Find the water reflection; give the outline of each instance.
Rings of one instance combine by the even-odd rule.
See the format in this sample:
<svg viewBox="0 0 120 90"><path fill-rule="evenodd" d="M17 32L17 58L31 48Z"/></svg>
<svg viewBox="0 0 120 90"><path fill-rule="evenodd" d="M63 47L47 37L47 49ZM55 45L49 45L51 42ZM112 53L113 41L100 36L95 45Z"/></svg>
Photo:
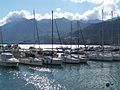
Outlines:
<svg viewBox="0 0 120 90"><path fill-rule="evenodd" d="M28 72L21 72L21 78L25 80L26 82L27 80L27 84L25 85L33 84L37 89L46 90L57 90L62 86L60 84L55 81L54 74L53 75L54 70L47 68L39 68L35 67L37 68L31 68L27 70L31 70ZM33 72L30 71L32 70L34 70L34 74Z"/></svg>
<svg viewBox="0 0 120 90"><path fill-rule="evenodd" d="M19 68L19 70L8 69L4 69L0 68L0 89L9 90L18 90L16 89L23 90L120 90L120 86L119 88L120 83L119 78L120 80L120 62L109 62L111 63L105 62L97 62L89 61L88 64L78 64L80 65L72 64L65 64L61 67L63 68L55 67L46 66L42 67L36 67L22 66L22 64ZM11 87L10 85L12 84L13 86ZM8 87L5 87L6 86Z"/></svg>

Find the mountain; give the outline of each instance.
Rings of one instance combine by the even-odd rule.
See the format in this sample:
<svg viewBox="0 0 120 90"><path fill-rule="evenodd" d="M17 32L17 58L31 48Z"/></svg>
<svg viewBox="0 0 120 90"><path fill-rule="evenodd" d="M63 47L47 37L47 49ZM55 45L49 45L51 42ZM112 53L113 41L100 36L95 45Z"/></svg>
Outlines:
<svg viewBox="0 0 120 90"><path fill-rule="evenodd" d="M8 23L1 27L2 28L3 38L4 43L17 43L22 40L27 40L27 37L29 37L29 40L33 40L32 37L33 37L32 32L33 34L33 28L34 30L33 25L33 21L32 20L28 20L24 18L25 19L21 18L23 19L19 21L17 20L18 21L13 21Z"/></svg>
<svg viewBox="0 0 120 90"><path fill-rule="evenodd" d="M117 46L120 41L120 19L118 18L115 19L102 22L96 23L91 24L86 27L82 29L81 30L86 44L97 44L101 45L102 43L102 39L103 41L103 43L106 44L110 45L114 45L116 44ZM73 34L73 36L74 40L72 40L75 41L77 37L76 36L78 35L78 31L75 31ZM81 34L80 35L80 43L83 44L83 40ZM74 42L72 42L74 43L76 42Z"/></svg>
<svg viewBox="0 0 120 90"><path fill-rule="evenodd" d="M3 42L6 43L20 43L18 42L27 43L35 43L36 39L35 39L34 41L34 35L35 37L36 38L37 38L36 34L37 36L35 29L34 31L34 27L35 21L32 19L29 20L21 17L13 17L11 18L10 18L6 24L0 27L2 29L3 37ZM65 38L65 36L69 34L70 30L71 22L71 20L70 20L63 18L57 18L59 19L54 19L54 41L55 43L59 43L57 29L58 29L61 38ZM37 21L37 26L39 34L41 44L42 43L51 43L51 31L52 33L51 26L51 20L49 19L42 19L44 20ZM81 26L81 28L85 28L87 26L91 24L84 22L80 22ZM72 23L74 32L77 30L76 25L75 27L76 23L76 20L72 21ZM35 31L35 34L34 33Z"/></svg>

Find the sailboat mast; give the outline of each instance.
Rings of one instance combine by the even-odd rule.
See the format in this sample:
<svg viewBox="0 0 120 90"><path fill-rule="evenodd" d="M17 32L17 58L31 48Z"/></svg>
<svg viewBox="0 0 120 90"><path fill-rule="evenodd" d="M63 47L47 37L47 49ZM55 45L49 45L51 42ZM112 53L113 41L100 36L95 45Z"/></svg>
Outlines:
<svg viewBox="0 0 120 90"><path fill-rule="evenodd" d="M86 50L86 45L85 41L82 30L80 26L80 22L79 24L79 28L80 32L83 42L85 48Z"/></svg>
<svg viewBox="0 0 120 90"><path fill-rule="evenodd" d="M113 11L111 11L111 18L112 24L111 37L112 45L114 44L114 40L113 37L114 37L113 34L114 36L113 31Z"/></svg>
<svg viewBox="0 0 120 90"><path fill-rule="evenodd" d="M35 40L35 10L33 10L33 15L34 17L33 17L34 29L33 35L34 43L34 49L35 47L35 42L36 44Z"/></svg>
<svg viewBox="0 0 120 90"><path fill-rule="evenodd" d="M120 40L119 39L120 35L119 24L119 16L117 16L118 21L117 19L118 29L118 45L120 45Z"/></svg>
<svg viewBox="0 0 120 90"><path fill-rule="evenodd" d="M3 51L3 36L2 29L0 30L1 42L1 48Z"/></svg>
<svg viewBox="0 0 120 90"><path fill-rule="evenodd" d="M73 30L72 24L72 20L71 23L71 35L70 46L71 44L70 48L71 48L70 53L71 55L72 49L72 36L73 32L72 28Z"/></svg>
<svg viewBox="0 0 120 90"><path fill-rule="evenodd" d="M35 16L35 10L33 10L34 20L34 42L35 44L36 42L35 32L37 35L37 43L40 45L40 42L39 34L37 26L37 22ZM34 43L34 47L35 47L35 45ZM39 45L39 49L40 47Z"/></svg>
<svg viewBox="0 0 120 90"><path fill-rule="evenodd" d="M101 32L101 43L102 49L104 49L104 45L103 47L104 43L104 39L103 28L103 8L102 10L102 25L101 29L102 27Z"/></svg>
<svg viewBox="0 0 120 90"><path fill-rule="evenodd" d="M52 59L53 57L53 9L52 11Z"/></svg>
<svg viewBox="0 0 120 90"><path fill-rule="evenodd" d="M78 51L77 49L78 55L78 59L79 57L79 41L80 43L79 38L79 21L77 19L77 24L78 36Z"/></svg>
<svg viewBox="0 0 120 90"><path fill-rule="evenodd" d="M62 43L60 35L58 28L57 22L58 21L54 20L55 21L55 25L57 30L58 37L60 42L61 47L62 45Z"/></svg>

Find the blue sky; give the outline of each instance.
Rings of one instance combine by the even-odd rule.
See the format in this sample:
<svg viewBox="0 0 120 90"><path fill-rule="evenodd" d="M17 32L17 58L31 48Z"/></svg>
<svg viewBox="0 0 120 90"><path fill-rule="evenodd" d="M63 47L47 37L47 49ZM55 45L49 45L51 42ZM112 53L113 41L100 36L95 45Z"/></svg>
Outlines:
<svg viewBox="0 0 120 90"><path fill-rule="evenodd" d="M37 14L37 16L36 14L38 20L43 19L47 19L51 18L50 13L51 15L51 10L54 10L55 18L59 18L64 17L68 19L81 19L85 20L94 19L101 19L101 10L104 9L104 19L110 19L111 17L111 11L114 11L114 17L118 16L119 15L120 17L120 1L118 0L1 0L0 3L0 9L1 7L0 14L0 24L6 23L8 20L10 18L14 16L20 16L30 19L28 18L32 18L32 12L34 8Z"/></svg>
<svg viewBox="0 0 120 90"><path fill-rule="evenodd" d="M37 10L35 11L38 12L42 14L44 14L48 12L49 14L51 11L52 10L56 10L56 8L61 8L61 12L65 12L66 11L76 13L74 12L78 12L82 14L83 13L89 9L91 9L97 5L91 3L91 4L87 2L86 3L82 3L82 4L70 2L69 0L1 0L0 2L0 6L1 10L0 13L1 11L0 18L1 18L8 14L10 11L14 11L18 10L16 11L25 10L32 11L33 9Z"/></svg>

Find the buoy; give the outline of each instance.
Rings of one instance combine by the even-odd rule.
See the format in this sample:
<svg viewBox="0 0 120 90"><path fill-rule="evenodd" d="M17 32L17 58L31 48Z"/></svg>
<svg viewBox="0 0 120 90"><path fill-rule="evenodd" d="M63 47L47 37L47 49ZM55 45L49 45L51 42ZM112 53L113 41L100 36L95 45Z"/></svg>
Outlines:
<svg viewBox="0 0 120 90"><path fill-rule="evenodd" d="M115 85L113 83L110 85Z"/></svg>
<svg viewBox="0 0 120 90"><path fill-rule="evenodd" d="M106 83L106 87L109 87L110 85L110 83Z"/></svg>

